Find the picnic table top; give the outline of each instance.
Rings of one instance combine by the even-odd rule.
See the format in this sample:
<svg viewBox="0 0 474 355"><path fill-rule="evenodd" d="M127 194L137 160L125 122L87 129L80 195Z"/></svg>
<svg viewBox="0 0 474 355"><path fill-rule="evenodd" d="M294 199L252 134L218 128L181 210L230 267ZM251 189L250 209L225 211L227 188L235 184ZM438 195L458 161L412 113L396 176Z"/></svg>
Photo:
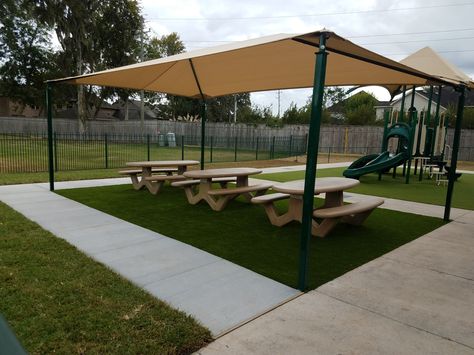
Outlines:
<svg viewBox="0 0 474 355"><path fill-rule="evenodd" d="M126 166L133 167L170 167L179 166L198 165L199 163L198 161L192 160L166 160L164 161L146 161L132 162L128 162L127 161Z"/></svg>
<svg viewBox="0 0 474 355"><path fill-rule="evenodd" d="M197 179L207 179L217 177L235 177L252 175L261 173L263 171L258 169L252 168L224 168L220 169L195 170L186 172L183 174L185 177Z"/></svg>
<svg viewBox="0 0 474 355"><path fill-rule="evenodd" d="M317 194L328 192L332 192L344 190L357 186L360 182L355 179L339 177L324 177L322 178L316 178L315 183L315 189L314 193ZM284 193L296 195L304 195L304 190L305 180L296 180L280 183L275 183L272 188L273 190Z"/></svg>

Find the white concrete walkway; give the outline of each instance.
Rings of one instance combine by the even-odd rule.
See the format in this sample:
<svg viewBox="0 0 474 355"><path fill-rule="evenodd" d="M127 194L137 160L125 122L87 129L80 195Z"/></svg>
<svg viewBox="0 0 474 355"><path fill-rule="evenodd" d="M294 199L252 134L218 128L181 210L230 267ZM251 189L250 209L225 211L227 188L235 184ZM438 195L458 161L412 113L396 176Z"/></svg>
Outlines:
<svg viewBox="0 0 474 355"><path fill-rule="evenodd" d="M94 259L104 264L158 298L167 302L174 307L194 316L216 336L300 294L300 292L249 270L186 244L127 222L63 197L49 191L47 184L0 186L0 200L59 237L64 239ZM124 179L106 179L103 180L57 183L57 188L112 185L118 182L122 183Z"/></svg>
<svg viewBox="0 0 474 355"><path fill-rule="evenodd" d="M474 354L474 211L470 211L444 226L354 270L272 311L220 338L197 353L204 355L225 354L428 354Z"/></svg>

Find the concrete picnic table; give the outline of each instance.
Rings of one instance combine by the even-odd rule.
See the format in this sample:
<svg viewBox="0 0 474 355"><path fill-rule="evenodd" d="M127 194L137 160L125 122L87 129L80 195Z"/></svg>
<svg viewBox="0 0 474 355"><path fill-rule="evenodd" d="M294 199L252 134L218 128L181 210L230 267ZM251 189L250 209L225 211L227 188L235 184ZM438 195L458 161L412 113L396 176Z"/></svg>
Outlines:
<svg viewBox="0 0 474 355"><path fill-rule="evenodd" d="M193 205L205 200L213 210L220 211L225 208L228 202L240 195L244 196L249 202L253 196L252 193L257 195L264 194L272 184L261 184L249 186L248 181L250 175L258 174L262 172L261 170L252 168L224 168L218 169L196 170L184 172L183 175L193 180L180 181L172 183L172 186L184 188L189 203ZM222 189L213 189L212 183L220 182ZM228 188L227 183L232 181L236 182L236 188Z"/></svg>
<svg viewBox="0 0 474 355"><path fill-rule="evenodd" d="M315 183L314 196L325 192L325 198L323 207L314 211L313 220L312 235L325 236L336 224L340 218L343 218L345 223L358 224L362 223L371 211L377 206L384 202L379 198L367 200L367 202L349 205L344 205L343 200L343 191L359 185L359 181L355 179L336 177L316 178ZM276 226L282 226L294 221L302 222L304 186L305 182L304 179L280 183L275 183L271 188L278 193L253 198L251 202L263 205L271 223ZM273 202L289 198L288 211L282 214L278 213ZM322 223L318 223L314 218L322 219Z"/></svg>
<svg viewBox="0 0 474 355"><path fill-rule="evenodd" d="M139 168L136 170L132 170L120 172L130 175L134 188L138 190L145 187L153 194L157 194L165 182L185 179L183 174L190 165L198 165L200 162L193 160L165 160L161 161L149 161L127 162L125 166L130 167ZM162 172L166 175L153 175L153 172ZM137 175L142 175L140 180Z"/></svg>

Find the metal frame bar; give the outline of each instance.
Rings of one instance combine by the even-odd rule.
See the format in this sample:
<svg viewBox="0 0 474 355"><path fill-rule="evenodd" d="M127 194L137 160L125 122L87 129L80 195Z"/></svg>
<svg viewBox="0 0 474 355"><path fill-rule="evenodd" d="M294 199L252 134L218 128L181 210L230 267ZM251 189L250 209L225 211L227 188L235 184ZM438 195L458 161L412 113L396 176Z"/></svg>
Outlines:
<svg viewBox="0 0 474 355"><path fill-rule="evenodd" d="M311 109L311 116L308 139L308 148L305 177L305 183L303 201L303 208L302 225L300 243L300 249L299 272L298 288L303 291L307 288L307 276L309 253L309 249L311 238L314 193L317 165L317 159L322 111L325 77L326 72L327 54L325 44L329 34L324 32L320 34L319 50L316 54L314 82Z"/></svg>
<svg viewBox="0 0 474 355"><path fill-rule="evenodd" d="M454 136L453 141L453 147L452 151L451 164L448 175L448 187L446 197L444 216L445 221L450 221L450 213L451 209L452 197L454 191L455 173L456 175L457 161L459 148L461 131L461 125L463 117L465 100L465 86L460 86L459 89L460 94L458 100L456 120Z"/></svg>
<svg viewBox="0 0 474 355"><path fill-rule="evenodd" d="M199 91L201 96L202 101L201 104L201 145L200 166L201 170L203 170L205 166L205 132L206 110L206 100L201 87L192 59L188 59Z"/></svg>
<svg viewBox="0 0 474 355"><path fill-rule="evenodd" d="M52 84L47 82L46 87L46 100L47 122L48 144L48 159L49 181L50 191L54 191L55 187L54 184L55 180L54 173L54 158L53 139L53 135L52 112Z"/></svg>

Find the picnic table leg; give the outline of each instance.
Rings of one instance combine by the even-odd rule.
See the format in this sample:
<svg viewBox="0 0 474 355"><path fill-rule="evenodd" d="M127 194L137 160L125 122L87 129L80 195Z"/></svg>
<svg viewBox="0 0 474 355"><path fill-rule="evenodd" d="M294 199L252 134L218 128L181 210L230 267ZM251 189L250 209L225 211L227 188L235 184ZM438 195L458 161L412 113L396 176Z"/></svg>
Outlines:
<svg viewBox="0 0 474 355"><path fill-rule="evenodd" d="M138 179L138 174L130 174L131 182L132 180L132 185L135 190L140 190L144 188L145 186L143 182Z"/></svg>
<svg viewBox="0 0 474 355"><path fill-rule="evenodd" d="M182 165L178 166L178 172L177 170L178 175L183 175L183 173L187 171L187 166L185 165Z"/></svg>
<svg viewBox="0 0 474 355"><path fill-rule="evenodd" d="M293 221L299 221L301 224L302 218L302 197L298 195L299 196L290 196L288 204L288 211L282 214L279 214L273 202L263 204L263 206L268 217L272 225L280 227L285 225Z"/></svg>
<svg viewBox="0 0 474 355"><path fill-rule="evenodd" d="M328 192L327 192L325 197L324 208L335 207L343 205L343 192L341 189L340 191Z"/></svg>
<svg viewBox="0 0 474 355"><path fill-rule="evenodd" d="M236 187L244 187L248 186L248 176L238 176L237 179L236 183ZM248 192L249 193L244 193L240 195L248 202L255 196L252 196L252 194ZM235 196L234 197L234 198L238 196L239 195Z"/></svg>

